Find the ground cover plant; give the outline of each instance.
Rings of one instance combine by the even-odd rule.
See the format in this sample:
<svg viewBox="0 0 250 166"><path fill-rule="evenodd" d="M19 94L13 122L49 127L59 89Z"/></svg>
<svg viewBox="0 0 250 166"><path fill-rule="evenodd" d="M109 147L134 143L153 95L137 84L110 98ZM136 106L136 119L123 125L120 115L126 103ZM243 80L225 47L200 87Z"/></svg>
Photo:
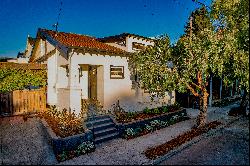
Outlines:
<svg viewBox="0 0 250 166"><path fill-rule="evenodd" d="M87 153L93 152L95 150L95 146L93 142L87 141L88 142L84 142L77 147L77 149L69 151L64 151L60 154L56 156L56 157L59 162L74 158L75 157L86 154Z"/></svg>
<svg viewBox="0 0 250 166"><path fill-rule="evenodd" d="M180 105L177 103L175 103L175 104L167 106L164 106L156 108L148 109L150 108L145 108L143 111L139 112L127 112L121 109L118 109L114 110L115 119L120 123L127 123L129 122L141 120L153 117L164 114L172 112L175 112L179 110L180 109Z"/></svg>
<svg viewBox="0 0 250 166"><path fill-rule="evenodd" d="M211 122L202 127L198 128L193 128L192 130L188 131L165 143L157 146L146 149L146 151L144 152L147 158L151 159L155 159L158 157L163 155L167 153L171 150L185 143L202 134L207 132L212 129L214 129L219 125L221 125L221 122L216 121L212 121L214 122Z"/></svg>
<svg viewBox="0 0 250 166"><path fill-rule="evenodd" d="M60 111L55 107L57 106L51 106L51 107L47 109L43 112L40 112L39 115L42 119L43 117L55 133L58 136L62 137L62 138L78 134L84 133L85 129L84 122L83 124L83 119L80 117L75 115L74 112L68 111L65 109L64 109L61 111Z"/></svg>
<svg viewBox="0 0 250 166"><path fill-rule="evenodd" d="M145 135L154 131L167 127L171 125L179 122L185 120L189 119L188 117L184 116L184 112L181 116L177 115L173 116L170 120L154 120L147 124L142 125L132 128L127 128L123 134L123 136L121 137L128 139L132 139L140 136Z"/></svg>

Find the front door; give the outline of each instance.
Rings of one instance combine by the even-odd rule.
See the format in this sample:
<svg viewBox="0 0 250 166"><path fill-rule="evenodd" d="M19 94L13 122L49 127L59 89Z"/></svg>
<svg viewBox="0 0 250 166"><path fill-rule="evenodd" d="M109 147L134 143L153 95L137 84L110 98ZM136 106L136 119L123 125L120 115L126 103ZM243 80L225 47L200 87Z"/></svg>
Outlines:
<svg viewBox="0 0 250 166"><path fill-rule="evenodd" d="M88 88L88 97L89 99L93 99L96 100L97 98L97 66L95 66L89 65L89 73L88 71L89 75L88 84L89 85Z"/></svg>

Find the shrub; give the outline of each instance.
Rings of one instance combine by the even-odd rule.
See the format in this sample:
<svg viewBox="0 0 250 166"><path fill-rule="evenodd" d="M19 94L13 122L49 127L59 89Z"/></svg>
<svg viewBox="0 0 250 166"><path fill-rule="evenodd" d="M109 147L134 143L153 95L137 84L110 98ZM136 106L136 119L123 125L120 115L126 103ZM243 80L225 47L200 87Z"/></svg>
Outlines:
<svg viewBox="0 0 250 166"><path fill-rule="evenodd" d="M146 128L147 131L152 131L153 129L153 127L147 124L145 128Z"/></svg>
<svg viewBox="0 0 250 166"><path fill-rule="evenodd" d="M151 111L147 106L143 111L143 113L148 114L152 113L151 112Z"/></svg>
<svg viewBox="0 0 250 166"><path fill-rule="evenodd" d="M159 114L160 112L161 111L157 108L154 108L152 112L155 114Z"/></svg>
<svg viewBox="0 0 250 166"><path fill-rule="evenodd" d="M57 135L61 137L65 137L77 134L84 133L85 129L84 123L82 118L78 117L73 113L75 112L67 111L67 109L62 109L64 110L60 111L55 107L57 106L52 106L43 112L41 112L39 113L40 117L44 118L51 127L52 129L56 134Z"/></svg>
<svg viewBox="0 0 250 166"><path fill-rule="evenodd" d="M135 134L135 132L133 128L127 128L125 131L126 135L129 136L134 136Z"/></svg>
<svg viewBox="0 0 250 166"><path fill-rule="evenodd" d="M160 125L161 127L165 127L168 126L168 122L162 121L160 121Z"/></svg>
<svg viewBox="0 0 250 166"><path fill-rule="evenodd" d="M84 142L78 146L77 151L76 149L77 154L84 154L91 151L91 150L95 149L95 146L93 142L87 141L88 142Z"/></svg>
<svg viewBox="0 0 250 166"><path fill-rule="evenodd" d="M166 113L169 111L168 107L164 106L163 107L163 112Z"/></svg>

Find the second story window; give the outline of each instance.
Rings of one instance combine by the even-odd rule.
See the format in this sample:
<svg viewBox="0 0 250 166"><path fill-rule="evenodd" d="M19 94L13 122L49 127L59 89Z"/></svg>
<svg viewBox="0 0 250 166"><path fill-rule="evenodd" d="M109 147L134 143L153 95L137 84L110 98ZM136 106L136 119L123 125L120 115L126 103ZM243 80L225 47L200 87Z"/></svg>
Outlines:
<svg viewBox="0 0 250 166"><path fill-rule="evenodd" d="M132 49L136 51L139 50L141 50L145 48L145 45L141 43L133 42L132 45Z"/></svg>

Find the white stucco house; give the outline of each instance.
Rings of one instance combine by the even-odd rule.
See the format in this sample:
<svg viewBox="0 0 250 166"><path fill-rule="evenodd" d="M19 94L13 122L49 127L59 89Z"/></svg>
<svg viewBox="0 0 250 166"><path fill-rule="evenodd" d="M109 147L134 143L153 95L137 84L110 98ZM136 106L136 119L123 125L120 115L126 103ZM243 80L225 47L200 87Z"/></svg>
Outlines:
<svg viewBox="0 0 250 166"><path fill-rule="evenodd" d="M46 63L48 68L47 103L50 105L55 105L60 109L64 108L73 110L77 113L81 112L82 105L82 101L88 99L97 99L102 106L104 110L112 109L112 105L116 103L119 100L120 105L127 111L139 111L146 107L152 107L164 104L173 104L175 101L175 92L165 92L169 95L162 99L157 99L153 102L151 102L149 94L143 89L137 88L133 88L133 77L129 68L128 60L131 53L138 51L144 47L155 44L152 39L137 35L125 33L119 35L102 38L97 38L85 35L61 32L43 29L38 29L36 40L30 59L29 63Z"/></svg>

